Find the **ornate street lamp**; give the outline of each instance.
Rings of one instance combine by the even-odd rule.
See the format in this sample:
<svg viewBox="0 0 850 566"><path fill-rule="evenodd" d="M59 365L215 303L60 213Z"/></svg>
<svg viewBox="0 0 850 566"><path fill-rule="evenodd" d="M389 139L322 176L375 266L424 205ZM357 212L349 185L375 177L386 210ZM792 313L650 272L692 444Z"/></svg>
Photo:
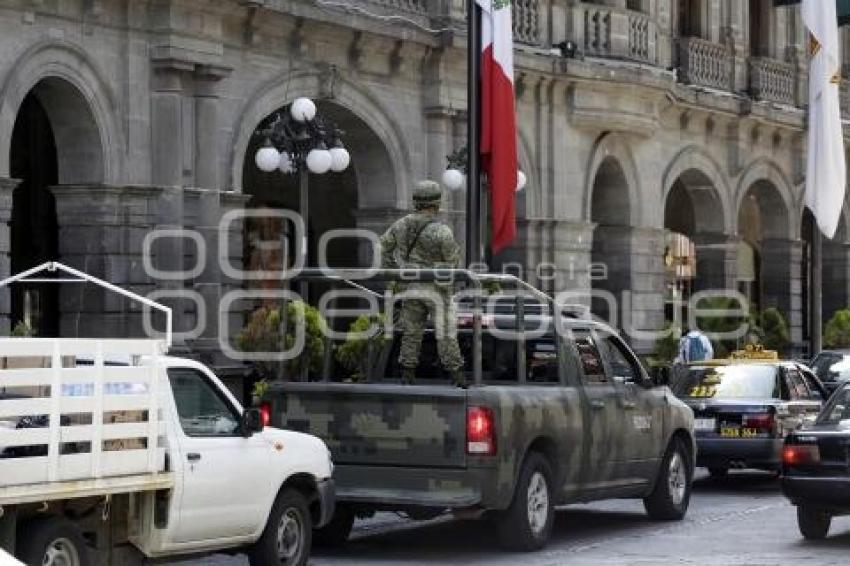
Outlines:
<svg viewBox="0 0 850 566"><path fill-rule="evenodd" d="M305 229L309 228L308 173L320 175L332 172L341 173L349 167L352 158L340 139L344 133L331 122L318 115L315 103L310 98L298 98L289 105L277 112L267 128L257 130L254 135L264 140L264 144L257 152L255 158L256 165L262 172L271 173L278 171L286 175L298 175L300 192L299 199L299 213L304 221Z"/></svg>
<svg viewBox="0 0 850 566"><path fill-rule="evenodd" d="M330 172L341 173L350 166L351 156L342 143L343 132L334 124L317 115L317 105L309 98L298 98L275 114L267 128L259 129L253 135L263 140L263 145L255 155L255 165L265 173L279 172L285 175L299 175L299 213L303 220L305 228L305 240L299 244L304 247L303 254L307 255L307 235L309 231L309 174L322 175ZM281 336L287 335L286 307L284 303L281 320ZM308 288L305 280L299 286L302 300L307 301ZM303 365L300 377L302 381L307 381L307 366ZM280 378L283 374L283 364L281 364Z"/></svg>
<svg viewBox="0 0 850 566"><path fill-rule="evenodd" d="M454 153L447 157L448 165L442 176L442 182L445 187L452 191L458 191L465 187L468 164L468 150L467 146L463 146ZM527 176L520 170L517 171L517 184L516 191L519 192L523 190L527 183Z"/></svg>

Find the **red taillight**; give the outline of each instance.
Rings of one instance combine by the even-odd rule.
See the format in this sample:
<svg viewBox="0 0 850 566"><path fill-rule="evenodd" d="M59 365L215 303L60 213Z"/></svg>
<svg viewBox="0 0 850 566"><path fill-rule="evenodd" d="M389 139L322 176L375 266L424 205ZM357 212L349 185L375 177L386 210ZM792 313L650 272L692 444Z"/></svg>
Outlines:
<svg viewBox="0 0 850 566"><path fill-rule="evenodd" d="M272 412L271 403L267 401L262 401L259 406L259 410L261 414L263 427L266 427L270 425L271 421L271 414Z"/></svg>
<svg viewBox="0 0 850 566"><path fill-rule="evenodd" d="M756 413L754 414L744 414L742 418L742 426L745 428L755 429L770 434L774 433L775 428L775 417L773 413Z"/></svg>
<svg viewBox="0 0 850 566"><path fill-rule="evenodd" d="M472 455L482 455L491 456L496 454L495 424L492 409L484 407L469 407L467 410L467 454Z"/></svg>
<svg viewBox="0 0 850 566"><path fill-rule="evenodd" d="M794 465L811 464L820 462L819 449L817 445L786 445L783 450L782 459L784 464L790 466Z"/></svg>

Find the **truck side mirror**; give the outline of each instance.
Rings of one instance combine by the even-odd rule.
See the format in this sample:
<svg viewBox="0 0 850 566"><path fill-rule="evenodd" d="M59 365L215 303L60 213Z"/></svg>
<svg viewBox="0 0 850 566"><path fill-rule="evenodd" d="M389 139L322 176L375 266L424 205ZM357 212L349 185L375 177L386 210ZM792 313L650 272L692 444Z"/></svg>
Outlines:
<svg viewBox="0 0 850 566"><path fill-rule="evenodd" d="M246 439L257 433L262 432L263 426L262 416L259 409L252 408L244 410L241 420L241 430L242 434Z"/></svg>

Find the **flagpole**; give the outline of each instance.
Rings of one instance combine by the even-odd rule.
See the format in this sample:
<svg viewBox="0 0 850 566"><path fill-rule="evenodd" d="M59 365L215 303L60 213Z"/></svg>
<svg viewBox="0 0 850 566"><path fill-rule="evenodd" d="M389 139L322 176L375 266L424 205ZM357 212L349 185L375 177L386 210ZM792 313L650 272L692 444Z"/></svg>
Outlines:
<svg viewBox="0 0 850 566"><path fill-rule="evenodd" d="M481 69L481 51L482 47L481 24L481 9L475 0L467 0L468 28L468 164L466 214L466 264L480 263L483 259L481 231L481 190L480 145L481 119L480 110Z"/></svg>
<svg viewBox="0 0 850 566"><path fill-rule="evenodd" d="M810 325L811 351L812 358L822 350L822 270L822 237L816 219L812 216L810 243L811 247L810 258L810 308Z"/></svg>

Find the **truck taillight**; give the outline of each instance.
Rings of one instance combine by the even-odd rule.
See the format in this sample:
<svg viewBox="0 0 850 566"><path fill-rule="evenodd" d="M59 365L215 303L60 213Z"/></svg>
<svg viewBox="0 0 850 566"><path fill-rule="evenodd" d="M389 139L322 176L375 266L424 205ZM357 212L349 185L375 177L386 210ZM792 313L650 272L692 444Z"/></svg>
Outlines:
<svg viewBox="0 0 850 566"><path fill-rule="evenodd" d="M755 413L753 414L744 414L742 420L742 426L745 428L755 429L768 434L773 434L776 428L776 423L774 413Z"/></svg>
<svg viewBox="0 0 850 566"><path fill-rule="evenodd" d="M485 407L468 407L467 412L467 454L472 455L480 455L491 456L496 454L495 423L492 409Z"/></svg>
<svg viewBox="0 0 850 566"><path fill-rule="evenodd" d="M820 461L819 449L817 445L812 444L810 445L786 445L783 450L782 457L783 463L788 466L814 464Z"/></svg>
<svg viewBox="0 0 850 566"><path fill-rule="evenodd" d="M267 401L260 402L259 410L261 414L262 419L262 423L264 427L270 426L271 420L271 416L272 410L271 403Z"/></svg>

